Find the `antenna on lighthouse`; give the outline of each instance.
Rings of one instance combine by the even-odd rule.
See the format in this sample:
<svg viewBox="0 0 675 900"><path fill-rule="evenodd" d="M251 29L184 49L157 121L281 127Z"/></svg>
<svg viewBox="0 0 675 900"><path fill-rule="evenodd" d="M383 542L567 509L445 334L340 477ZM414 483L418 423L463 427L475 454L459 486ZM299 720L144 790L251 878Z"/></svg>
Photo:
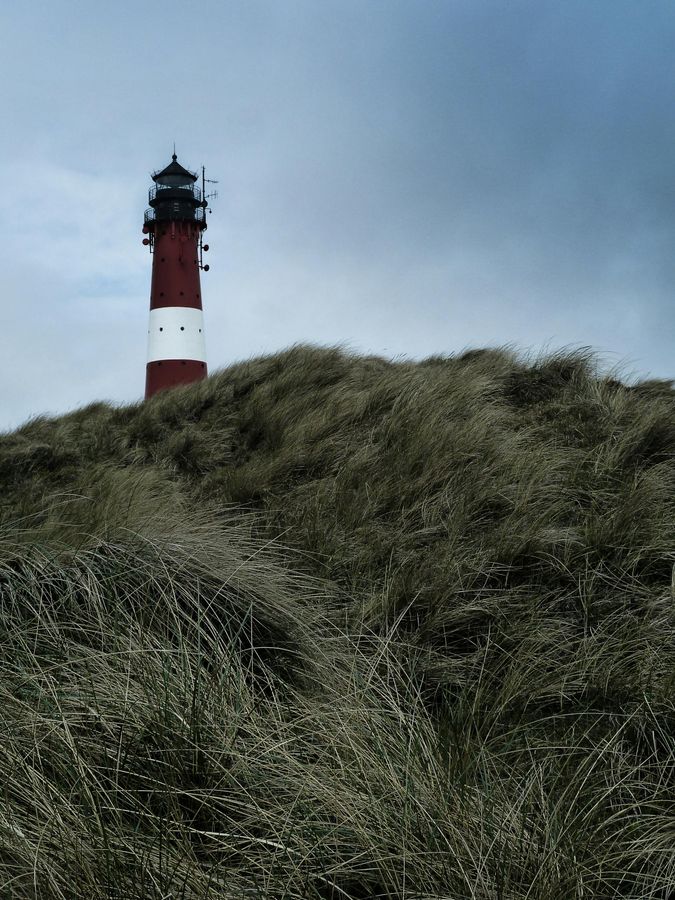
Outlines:
<svg viewBox="0 0 675 900"><path fill-rule="evenodd" d="M202 195L203 221L204 225L199 237L199 267L208 273L210 266L203 264L203 252L209 251L209 245L203 243L203 231L207 228L206 219L206 213L212 213L207 200L218 198L217 189L207 195L205 187L206 183L213 184L217 184L218 180L208 179L205 178L205 168L203 164L202 169Z"/></svg>

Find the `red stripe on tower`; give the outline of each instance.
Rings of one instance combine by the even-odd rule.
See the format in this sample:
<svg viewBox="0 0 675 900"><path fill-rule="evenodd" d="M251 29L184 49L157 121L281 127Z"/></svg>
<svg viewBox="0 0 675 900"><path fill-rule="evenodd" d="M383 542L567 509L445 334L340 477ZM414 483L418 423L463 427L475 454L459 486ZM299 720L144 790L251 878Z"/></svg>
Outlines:
<svg viewBox="0 0 675 900"><path fill-rule="evenodd" d="M170 165L151 176L156 185L149 192L150 209L146 210L143 232L149 236L143 242L149 245L153 256L145 395L146 400L161 390L203 379L207 374L200 276L202 249L208 250L208 245L202 245L201 236L206 227L206 201L201 190L195 186L197 176L180 165L174 152Z"/></svg>

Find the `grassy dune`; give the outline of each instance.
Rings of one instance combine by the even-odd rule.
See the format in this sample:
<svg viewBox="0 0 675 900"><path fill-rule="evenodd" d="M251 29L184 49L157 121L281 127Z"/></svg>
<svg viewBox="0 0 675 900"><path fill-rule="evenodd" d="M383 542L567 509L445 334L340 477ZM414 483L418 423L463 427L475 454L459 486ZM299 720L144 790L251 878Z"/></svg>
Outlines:
<svg viewBox="0 0 675 900"><path fill-rule="evenodd" d="M486 350L416 363L357 357L340 350L303 347L233 366L202 382L123 409L99 403L58 419L36 419L0 440L0 898L184 900L251 898L383 898L477 900L675 897L675 392L666 381L629 386L597 373L592 354L570 353L527 362L506 351Z"/></svg>

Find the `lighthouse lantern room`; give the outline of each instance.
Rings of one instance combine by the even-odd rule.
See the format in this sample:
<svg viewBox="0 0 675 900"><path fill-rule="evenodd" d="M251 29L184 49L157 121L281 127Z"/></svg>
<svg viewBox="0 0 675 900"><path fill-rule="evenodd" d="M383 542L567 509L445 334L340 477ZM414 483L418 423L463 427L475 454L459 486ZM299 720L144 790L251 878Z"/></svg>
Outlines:
<svg viewBox="0 0 675 900"><path fill-rule="evenodd" d="M208 265L202 265L202 253L209 247L201 241L206 225L207 201L204 194L205 181L202 169L202 190L196 185L198 176L182 167L174 153L168 166L152 175L154 185L149 192L149 207L145 214L143 233L148 236L142 242L150 248L153 257L145 393L146 400L160 390L204 379L207 374L200 274L201 269L208 271Z"/></svg>

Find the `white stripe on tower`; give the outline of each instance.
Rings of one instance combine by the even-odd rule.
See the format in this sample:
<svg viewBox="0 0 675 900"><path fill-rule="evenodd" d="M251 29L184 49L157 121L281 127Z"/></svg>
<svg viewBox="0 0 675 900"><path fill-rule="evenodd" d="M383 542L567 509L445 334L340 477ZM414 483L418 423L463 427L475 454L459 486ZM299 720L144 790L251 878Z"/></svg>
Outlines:
<svg viewBox="0 0 675 900"><path fill-rule="evenodd" d="M150 317L148 333L148 349L147 362L151 362L176 359L187 360L206 361L206 353L203 314L201 309L186 307L165 306L150 310Z"/></svg>

